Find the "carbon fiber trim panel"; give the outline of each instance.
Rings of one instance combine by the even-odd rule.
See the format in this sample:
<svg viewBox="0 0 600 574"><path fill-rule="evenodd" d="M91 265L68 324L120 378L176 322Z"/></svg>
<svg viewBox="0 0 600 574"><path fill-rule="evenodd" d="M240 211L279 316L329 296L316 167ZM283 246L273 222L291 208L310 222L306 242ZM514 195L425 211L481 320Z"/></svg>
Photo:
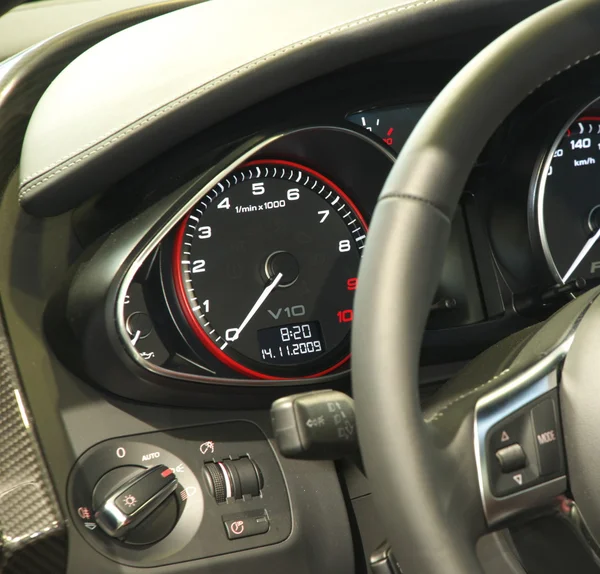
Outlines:
<svg viewBox="0 0 600 574"><path fill-rule="evenodd" d="M2 547L2 554L0 562L0 572L26 574L53 574L66 571L66 533L65 526L36 435L33 424L13 361L10 347L0 311L0 532Z"/></svg>

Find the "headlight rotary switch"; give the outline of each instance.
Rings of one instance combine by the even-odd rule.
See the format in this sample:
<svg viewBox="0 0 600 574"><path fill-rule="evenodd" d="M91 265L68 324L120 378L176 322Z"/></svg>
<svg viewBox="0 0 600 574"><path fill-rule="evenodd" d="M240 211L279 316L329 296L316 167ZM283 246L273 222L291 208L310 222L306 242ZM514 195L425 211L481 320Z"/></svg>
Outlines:
<svg viewBox="0 0 600 574"><path fill-rule="evenodd" d="M96 522L107 535L131 544L152 544L165 537L173 528L178 520L179 508L175 492L178 487L178 482L172 470L164 465L158 465L148 469L135 466L124 466L111 470L100 479L95 487L93 496Z"/></svg>
<svg viewBox="0 0 600 574"><path fill-rule="evenodd" d="M225 503L229 498L238 499L242 499L246 496L258 496L264 484L262 474L258 466L249 457L243 457L236 460L225 460L217 462L209 462L204 465L204 475L210 492L218 503Z"/></svg>

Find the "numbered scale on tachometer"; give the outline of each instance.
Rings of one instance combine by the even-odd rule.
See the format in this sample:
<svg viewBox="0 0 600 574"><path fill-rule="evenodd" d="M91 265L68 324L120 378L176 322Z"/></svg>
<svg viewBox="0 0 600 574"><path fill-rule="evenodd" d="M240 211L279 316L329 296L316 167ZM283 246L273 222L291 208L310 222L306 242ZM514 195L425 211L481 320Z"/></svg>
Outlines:
<svg viewBox="0 0 600 574"><path fill-rule="evenodd" d="M350 198L329 179L307 167L283 160L262 160L246 164L217 184L194 208L178 229L173 256L173 276L179 303L189 325L203 344L226 365L249 376L263 378L313 377L334 371L349 358L349 335L353 315L352 306L360 257L365 244L367 228L365 221Z"/></svg>

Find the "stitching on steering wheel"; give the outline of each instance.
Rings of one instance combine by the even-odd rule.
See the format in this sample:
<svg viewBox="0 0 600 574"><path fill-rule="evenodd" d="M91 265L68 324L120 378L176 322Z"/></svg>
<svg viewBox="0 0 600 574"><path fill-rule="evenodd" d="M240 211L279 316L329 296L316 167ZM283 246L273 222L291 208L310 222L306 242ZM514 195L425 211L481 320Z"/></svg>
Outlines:
<svg viewBox="0 0 600 574"><path fill-rule="evenodd" d="M437 420L443 416L443 411L447 410L451 406L465 399L490 384L496 381L501 377L509 373L511 369L507 368L500 372L484 383L454 398L445 404L430 417L424 419L424 422L428 424Z"/></svg>
<svg viewBox="0 0 600 574"><path fill-rule="evenodd" d="M443 412L453 405L468 397L488 385L496 381L502 376L507 374L511 371L511 367L508 367L494 376L484 383L476 387L461 395L450 400L429 417L424 419L425 424L434 422L443 416ZM571 326L569 336L573 335L576 329L584 318L586 312L600 295L600 291L589 301L587 303L574 322Z"/></svg>
<svg viewBox="0 0 600 574"><path fill-rule="evenodd" d="M450 216L446 214L443 208L435 203L429 200L408 194L391 192L377 200L380 202L388 198L404 198L417 200L430 205L440 212L447 220L450 220ZM600 56L600 51L591 54L572 63L553 74L540 83L527 94L528 95L532 94L554 78L585 61L595 57Z"/></svg>
<svg viewBox="0 0 600 574"><path fill-rule="evenodd" d="M400 193L395 193L391 192L382 197L378 200L378 204L388 199L405 199L417 201L423 203L432 207L441 214L448 223L451 223L449 216L445 213L443 209L435 203L429 200L416 196L410 194Z"/></svg>

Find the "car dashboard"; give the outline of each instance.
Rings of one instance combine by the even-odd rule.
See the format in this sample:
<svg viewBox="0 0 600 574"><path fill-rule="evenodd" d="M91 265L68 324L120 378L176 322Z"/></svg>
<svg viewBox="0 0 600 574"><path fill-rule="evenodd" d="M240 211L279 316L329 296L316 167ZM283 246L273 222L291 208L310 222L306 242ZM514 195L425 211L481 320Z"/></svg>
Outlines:
<svg viewBox="0 0 600 574"><path fill-rule="evenodd" d="M18 398L17 421L36 420L40 444L58 494L52 522L69 521L70 571L77 572L94 557L98 574L141 566L168 572L204 561L226 574L242 560L248 572L261 571L267 558L274 571L291 571L366 572L365 562L385 538L371 502L369 482L353 462L291 460L279 455L272 432L269 407L278 398L314 390L334 389L351 395L353 298L360 281L360 261L374 210L395 160L428 107L457 71L503 30L491 22L487 27L459 34L447 34L323 74L246 107L183 139L149 160L127 157L133 167L94 195L62 213L40 218L25 213L18 201L18 170L11 173L0 209L0 294L15 380L23 380L9 394ZM474 165L457 210L421 348L420 395L423 404L474 357L508 336L539 324L596 283L600 270L600 203L594 199L600 159L600 83L594 58L548 81L521 103L499 127ZM158 522L115 541L93 511L104 507L115 485L159 466L163 480L177 482Z"/></svg>

